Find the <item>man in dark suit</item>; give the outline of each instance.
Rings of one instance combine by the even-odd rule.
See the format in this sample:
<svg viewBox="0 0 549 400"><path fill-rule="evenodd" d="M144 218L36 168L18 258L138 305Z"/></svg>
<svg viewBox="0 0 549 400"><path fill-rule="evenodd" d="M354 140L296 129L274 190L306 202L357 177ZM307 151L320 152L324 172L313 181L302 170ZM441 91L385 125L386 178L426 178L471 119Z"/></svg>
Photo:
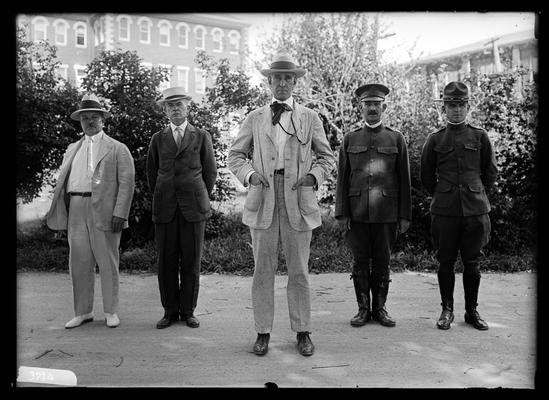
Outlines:
<svg viewBox="0 0 549 400"><path fill-rule="evenodd" d="M465 123L470 108L468 87L463 82L450 82L444 89L442 101L447 120L447 126L440 130L429 135L423 148L421 158L421 183L432 197L430 208L431 216L431 232L437 259L440 265L437 273L441 298L442 312L436 326L444 330L449 329L454 319L453 309L454 303L453 295L455 282L454 265L459 251L464 266L463 279L465 302L465 321L480 330L487 330L488 326L476 310L481 275L479 265L482 249L488 242L491 228L489 216L490 206L485 190L494 184L497 176L497 167L494 152L486 131Z"/></svg>
<svg viewBox="0 0 549 400"><path fill-rule="evenodd" d="M409 162L406 141L401 133L385 126L382 122L382 115L386 108L385 97L390 92L386 86L379 84L368 84L358 88L354 93L358 98L365 124L363 127L345 135L340 149L336 193L335 217L345 230L345 238L353 253L354 263L352 277L359 310L349 323L353 326L362 326L371 319L378 321L382 326L393 327L396 323L389 315L385 307L389 288L390 274L389 266L391 250L399 232L404 233L408 229L411 219L411 192Z"/></svg>
<svg viewBox="0 0 549 400"><path fill-rule="evenodd" d="M153 195L152 214L158 251L158 277L161 301L164 311L164 316L157 324L158 329L166 328L179 318L189 326L195 328L199 327L199 320L194 316L198 295L200 266L205 227L205 222L211 215L209 196L214 186L217 175L216 163L210 133L193 126L187 121L188 107L191 97L186 95L183 87L173 87L165 90L158 104L163 108L171 124L153 135L150 142L147 160L147 177L149 186Z"/></svg>

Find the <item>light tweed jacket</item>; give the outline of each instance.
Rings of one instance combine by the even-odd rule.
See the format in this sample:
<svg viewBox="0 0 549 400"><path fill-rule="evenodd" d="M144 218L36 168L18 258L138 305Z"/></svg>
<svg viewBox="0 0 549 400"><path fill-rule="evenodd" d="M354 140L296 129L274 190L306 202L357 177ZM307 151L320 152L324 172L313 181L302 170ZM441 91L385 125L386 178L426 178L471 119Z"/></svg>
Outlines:
<svg viewBox="0 0 549 400"><path fill-rule="evenodd" d="M287 138L284 151L284 194L289 221L293 229L300 231L311 230L321 225L321 215L314 188L302 186L292 191L292 186L302 177L308 174L314 175L319 187L335 166L335 158L327 140L320 118L316 112L296 103L292 117L301 143L293 136ZM242 222L253 229L267 229L271 224L275 205L274 180L273 174L278 156L274 128L271 122L271 112L269 104L251 112L245 120L229 152L227 163L232 173L244 184L249 171L255 171L263 175L269 182L269 187L250 185L243 212ZM253 148L253 152L251 162L247 156ZM313 161L313 151L316 156Z"/></svg>
<svg viewBox="0 0 549 400"><path fill-rule="evenodd" d="M135 185L135 174L133 157L126 145L104 134L102 142L99 148L92 180L92 193L91 197L93 213L97 228L104 231L111 231L112 216L115 216L126 219L122 228L128 227L128 218ZM72 163L75 156L85 139L84 135L80 140L69 145L64 155L50 209L47 215L47 224L50 229L57 230L67 230L68 224L68 197L65 193Z"/></svg>

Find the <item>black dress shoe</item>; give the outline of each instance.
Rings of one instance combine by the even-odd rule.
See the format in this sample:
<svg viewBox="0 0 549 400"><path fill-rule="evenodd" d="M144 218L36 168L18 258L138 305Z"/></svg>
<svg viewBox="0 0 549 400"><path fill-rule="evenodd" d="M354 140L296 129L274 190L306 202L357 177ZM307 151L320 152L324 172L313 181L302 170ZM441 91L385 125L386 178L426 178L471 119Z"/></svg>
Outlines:
<svg viewBox="0 0 549 400"><path fill-rule="evenodd" d="M163 329L168 327L174 322L178 320L177 316L174 317L167 314L165 314L162 319L157 322L156 327L158 329Z"/></svg>
<svg viewBox="0 0 549 400"><path fill-rule="evenodd" d="M451 324L454 320L454 315L451 309L444 308L437 322L437 326L439 329L446 330L450 329L451 325Z"/></svg>
<svg viewBox="0 0 549 400"><path fill-rule="evenodd" d="M190 316L185 318L183 317L182 316L181 320L186 322L187 326L191 327L192 328L198 328L200 324L199 325L199 320L193 315Z"/></svg>
<svg viewBox="0 0 549 400"><path fill-rule="evenodd" d="M257 355L261 356L266 354L268 351L268 346L270 338L270 334L268 333L262 334L260 333L259 332L255 343L253 347L253 352Z"/></svg>
<svg viewBox="0 0 549 400"><path fill-rule="evenodd" d="M311 356L314 352L314 346L309 336L309 332L298 332L297 335L297 346L300 353L304 356Z"/></svg>
<svg viewBox="0 0 549 400"><path fill-rule="evenodd" d="M473 325L476 329L481 330L488 330L489 328L488 324L480 317L479 313L476 310L466 311L464 317L466 322Z"/></svg>

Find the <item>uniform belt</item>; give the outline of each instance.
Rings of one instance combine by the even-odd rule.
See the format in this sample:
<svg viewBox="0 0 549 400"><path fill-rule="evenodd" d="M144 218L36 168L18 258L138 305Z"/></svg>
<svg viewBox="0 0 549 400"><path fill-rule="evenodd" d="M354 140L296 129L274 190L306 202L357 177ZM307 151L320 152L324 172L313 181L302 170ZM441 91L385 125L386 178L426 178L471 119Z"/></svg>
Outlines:
<svg viewBox="0 0 549 400"><path fill-rule="evenodd" d="M69 192L70 196L78 196L87 197L91 197L92 192Z"/></svg>
<svg viewBox="0 0 549 400"><path fill-rule="evenodd" d="M275 175L284 175L284 169L275 169L274 172Z"/></svg>

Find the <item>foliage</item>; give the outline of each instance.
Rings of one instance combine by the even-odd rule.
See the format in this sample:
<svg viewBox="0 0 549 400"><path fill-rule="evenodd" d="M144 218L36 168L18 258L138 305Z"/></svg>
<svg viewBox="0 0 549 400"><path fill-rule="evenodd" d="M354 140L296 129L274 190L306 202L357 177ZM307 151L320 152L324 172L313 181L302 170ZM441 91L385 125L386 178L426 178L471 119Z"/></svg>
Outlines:
<svg viewBox="0 0 549 400"><path fill-rule="evenodd" d="M45 41L34 43L25 39L25 29L18 27L16 41L16 157L16 196L27 203L37 197L45 185L51 185L54 180L54 174L60 164L67 145L78 138L77 130L69 120L69 110L78 100L78 92L63 80L55 76L55 68L59 63L56 59L56 48Z"/></svg>
<svg viewBox="0 0 549 400"><path fill-rule="evenodd" d="M528 73L527 69L519 68L508 73L488 76L473 77L471 84L474 89L476 107L472 114L477 123L488 131L493 141L499 173L495 186L490 194L492 209L491 216L492 228L497 234L493 235L488 249L518 253L523 252L525 248L534 248L537 243L537 196L539 188L537 164L538 96L535 84L526 84L524 78Z"/></svg>

